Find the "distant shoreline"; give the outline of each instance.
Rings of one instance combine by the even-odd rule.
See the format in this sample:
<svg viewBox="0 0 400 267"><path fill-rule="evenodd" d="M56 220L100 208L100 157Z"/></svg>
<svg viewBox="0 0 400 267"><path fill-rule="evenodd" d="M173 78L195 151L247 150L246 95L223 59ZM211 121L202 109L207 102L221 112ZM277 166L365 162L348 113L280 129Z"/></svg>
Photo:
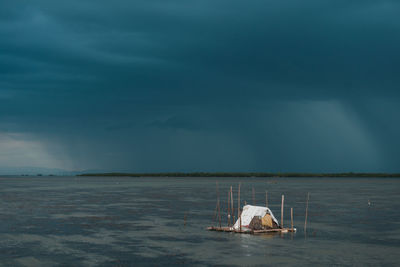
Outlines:
<svg viewBox="0 0 400 267"><path fill-rule="evenodd" d="M275 173L253 172L194 172L186 173L182 172L148 173L123 173L114 172L110 173L91 173L79 174L76 176L103 176L144 177L249 177L247 178L256 177L263 178L274 177L278 178L281 177L297 177L301 178L314 177L320 178L327 177L337 178L344 177L353 177L351 178L359 177L363 177L386 178L395 177L400 178L400 173L357 173L353 172L339 173Z"/></svg>

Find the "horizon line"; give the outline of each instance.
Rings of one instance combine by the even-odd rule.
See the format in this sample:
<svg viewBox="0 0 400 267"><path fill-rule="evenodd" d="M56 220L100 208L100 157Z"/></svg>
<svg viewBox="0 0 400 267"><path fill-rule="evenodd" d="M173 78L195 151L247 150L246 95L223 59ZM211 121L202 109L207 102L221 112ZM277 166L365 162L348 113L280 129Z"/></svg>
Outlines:
<svg viewBox="0 0 400 267"><path fill-rule="evenodd" d="M101 173L83 173L75 175L77 176L117 176L140 177L400 177L400 173L371 172L303 172L132 172L103 172Z"/></svg>

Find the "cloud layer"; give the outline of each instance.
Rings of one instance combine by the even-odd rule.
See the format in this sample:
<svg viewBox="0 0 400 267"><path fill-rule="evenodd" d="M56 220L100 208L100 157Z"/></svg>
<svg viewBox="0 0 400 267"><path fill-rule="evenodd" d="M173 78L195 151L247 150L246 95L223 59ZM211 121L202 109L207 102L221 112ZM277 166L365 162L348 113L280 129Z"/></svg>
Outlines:
<svg viewBox="0 0 400 267"><path fill-rule="evenodd" d="M10 136L24 136L42 147L34 161L50 167L73 169L93 169L141 171L220 171L224 170L287 171L399 171L398 156L400 145L398 134L400 67L400 20L398 16L400 5L397 1L249 1L112 1L71 1L63 3L51 1L20 1L0 5L0 134ZM29 151L38 151L27 144L14 160L6 159L12 149L3 142L0 165L33 166Z"/></svg>

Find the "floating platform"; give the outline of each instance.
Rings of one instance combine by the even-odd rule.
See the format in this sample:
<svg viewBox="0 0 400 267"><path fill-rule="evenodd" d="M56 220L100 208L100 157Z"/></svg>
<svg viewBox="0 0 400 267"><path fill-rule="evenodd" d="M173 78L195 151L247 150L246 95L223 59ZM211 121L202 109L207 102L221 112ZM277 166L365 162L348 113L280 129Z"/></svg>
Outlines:
<svg viewBox="0 0 400 267"><path fill-rule="evenodd" d="M278 228L274 229L256 230L236 230L231 227L218 227L210 226L212 227L207 227L207 230L211 231L226 232L231 232L243 234L253 234L272 233L281 233L296 232L296 228Z"/></svg>

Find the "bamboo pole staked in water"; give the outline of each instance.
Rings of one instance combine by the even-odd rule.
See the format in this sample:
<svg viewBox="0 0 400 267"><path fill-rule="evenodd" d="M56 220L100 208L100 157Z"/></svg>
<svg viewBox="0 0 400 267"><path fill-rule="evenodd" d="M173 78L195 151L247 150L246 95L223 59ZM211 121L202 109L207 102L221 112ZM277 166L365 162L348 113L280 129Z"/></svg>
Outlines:
<svg viewBox="0 0 400 267"><path fill-rule="evenodd" d="M219 227L221 227L221 221L220 206L219 192L218 189L218 182L216 182L217 198L217 207L218 215L219 223Z"/></svg>
<svg viewBox="0 0 400 267"><path fill-rule="evenodd" d="M283 228L284 227L283 223L283 219L284 205L284 195L282 195L281 210L281 227Z"/></svg>
<svg viewBox="0 0 400 267"><path fill-rule="evenodd" d="M217 202L214 213L213 222L214 223L216 224L217 220L217 214L218 202Z"/></svg>
<svg viewBox="0 0 400 267"><path fill-rule="evenodd" d="M266 207L268 207L268 191L266 191L266 196L265 194L266 198Z"/></svg>
<svg viewBox="0 0 400 267"><path fill-rule="evenodd" d="M231 218L233 219L232 224L234 224L235 223L234 210L233 196L233 192L232 187L231 185L230 189L231 205Z"/></svg>
<svg viewBox="0 0 400 267"><path fill-rule="evenodd" d="M230 191L228 191L228 199L227 204L228 202L227 207L227 224L229 228L230 225L230 220L231 222L230 217Z"/></svg>
<svg viewBox="0 0 400 267"><path fill-rule="evenodd" d="M305 220L304 229L305 235L306 233L307 223L308 211L308 207L309 197L310 193L308 192L307 196L306 207Z"/></svg>
<svg viewBox="0 0 400 267"><path fill-rule="evenodd" d="M252 190L252 197L253 205L255 206L256 205L255 194L255 190L253 185Z"/></svg>
<svg viewBox="0 0 400 267"><path fill-rule="evenodd" d="M294 231L293 220L293 208L291 208L291 227L292 233Z"/></svg>
<svg viewBox="0 0 400 267"><path fill-rule="evenodd" d="M240 231L242 230L241 227L241 222L240 209L241 211L240 204L240 188L241 184L239 182L238 191L238 217L240 224Z"/></svg>

